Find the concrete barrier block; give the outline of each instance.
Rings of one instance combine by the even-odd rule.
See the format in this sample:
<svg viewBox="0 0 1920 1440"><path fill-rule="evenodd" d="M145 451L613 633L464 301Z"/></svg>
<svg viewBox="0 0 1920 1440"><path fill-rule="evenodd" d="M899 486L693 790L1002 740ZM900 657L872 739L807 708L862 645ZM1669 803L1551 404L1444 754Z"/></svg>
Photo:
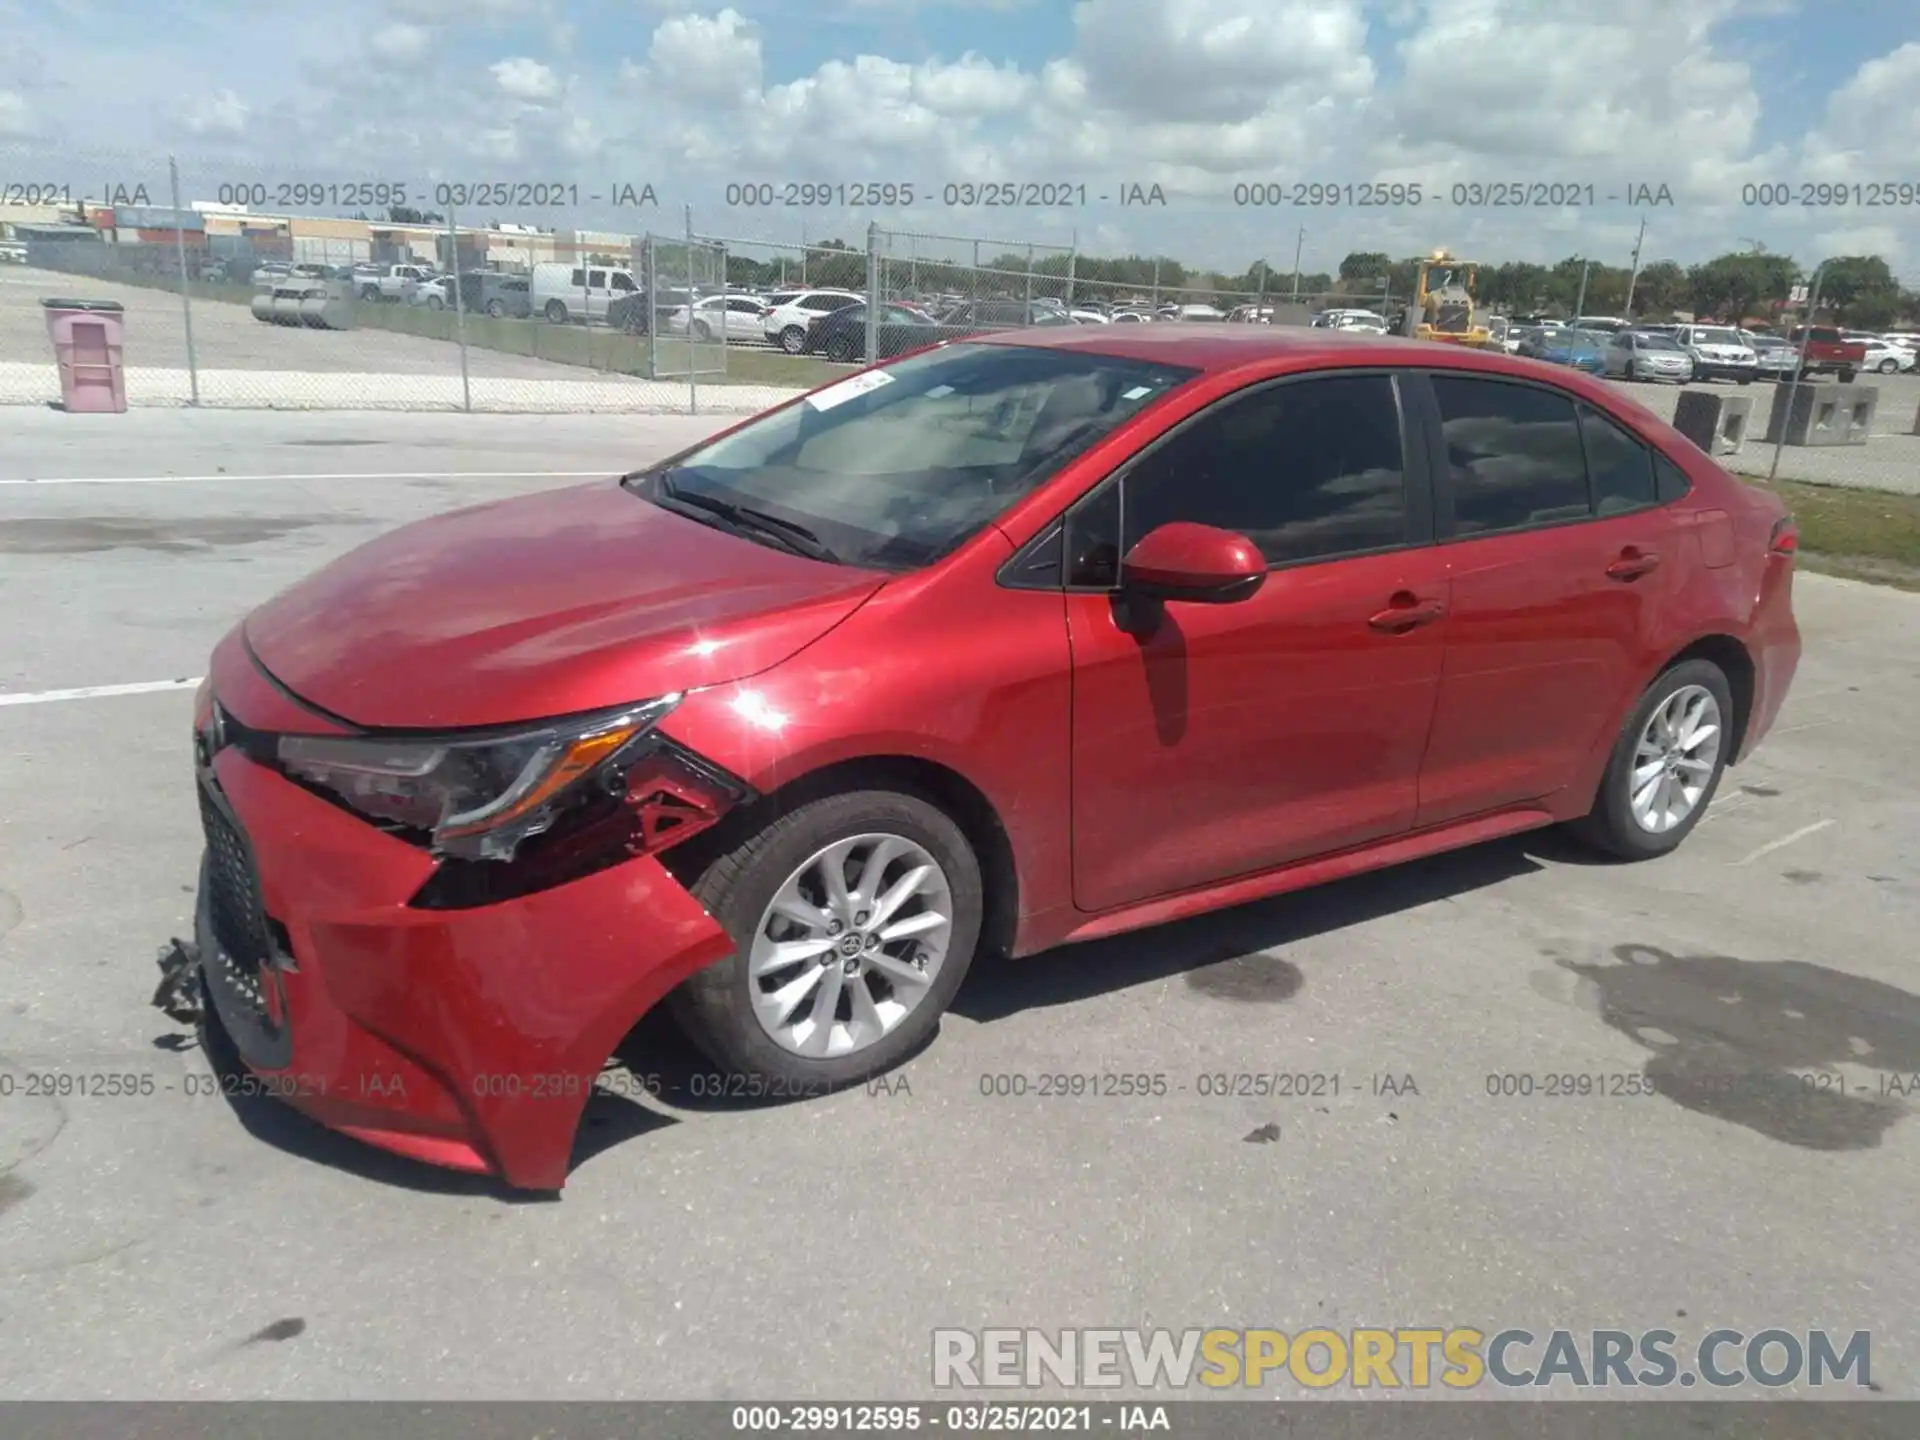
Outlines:
<svg viewBox="0 0 1920 1440"><path fill-rule="evenodd" d="M1769 443L1783 442L1788 445L1819 447L1868 443L1880 391L1872 385L1803 382L1798 387L1783 385L1776 386L1765 439Z"/></svg>
<svg viewBox="0 0 1920 1440"><path fill-rule="evenodd" d="M1739 453L1752 420L1752 396L1688 390L1680 394L1673 423L1675 428L1710 455L1725 455Z"/></svg>

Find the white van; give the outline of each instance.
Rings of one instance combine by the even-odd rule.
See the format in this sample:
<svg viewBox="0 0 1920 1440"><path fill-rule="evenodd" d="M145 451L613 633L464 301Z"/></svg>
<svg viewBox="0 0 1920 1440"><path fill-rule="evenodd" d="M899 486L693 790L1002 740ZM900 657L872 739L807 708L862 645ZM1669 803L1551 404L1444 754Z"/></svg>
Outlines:
<svg viewBox="0 0 1920 1440"><path fill-rule="evenodd" d="M618 299L635 294L640 289L630 269L602 266L577 267L561 263L540 263L533 267L530 289L532 311L554 323L606 323L610 306Z"/></svg>

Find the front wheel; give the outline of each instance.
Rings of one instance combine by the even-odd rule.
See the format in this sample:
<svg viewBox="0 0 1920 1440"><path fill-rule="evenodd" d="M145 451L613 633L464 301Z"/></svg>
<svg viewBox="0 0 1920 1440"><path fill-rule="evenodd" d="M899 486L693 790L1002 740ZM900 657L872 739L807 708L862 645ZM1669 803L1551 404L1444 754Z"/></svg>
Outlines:
<svg viewBox="0 0 1920 1440"><path fill-rule="evenodd" d="M979 941L984 907L981 867L959 826L941 809L914 794L871 790L827 796L782 815L706 868L691 892L726 929L736 947L728 958L690 978L673 996L673 1010L690 1039L720 1067L794 1086L796 1093L856 1083L900 1062L931 1036L964 977Z"/></svg>
<svg viewBox="0 0 1920 1440"><path fill-rule="evenodd" d="M1748 375L1742 375L1736 378L1739 385L1748 385L1752 383L1753 377Z"/></svg>
<svg viewBox="0 0 1920 1440"><path fill-rule="evenodd" d="M1900 368L1897 361L1892 358L1886 358L1877 366L1880 374L1894 374Z"/></svg>
<svg viewBox="0 0 1920 1440"><path fill-rule="evenodd" d="M545 318L551 323L561 325L568 323L569 315L564 303L557 300L549 300L544 309Z"/></svg>
<svg viewBox="0 0 1920 1440"><path fill-rule="evenodd" d="M1601 850L1630 861L1651 858L1675 850L1705 814L1730 756L1734 707L1725 674L1709 660L1690 660L1670 668L1651 685L1626 723L1612 753L1590 813L1572 827L1580 837Z"/></svg>
<svg viewBox="0 0 1920 1440"><path fill-rule="evenodd" d="M788 355L798 355L804 352L806 341L806 332L799 326L789 326L781 331L778 338L780 347Z"/></svg>
<svg viewBox="0 0 1920 1440"><path fill-rule="evenodd" d="M505 308L502 301L496 299L489 302L486 308L486 312L490 318L500 319L505 317Z"/></svg>

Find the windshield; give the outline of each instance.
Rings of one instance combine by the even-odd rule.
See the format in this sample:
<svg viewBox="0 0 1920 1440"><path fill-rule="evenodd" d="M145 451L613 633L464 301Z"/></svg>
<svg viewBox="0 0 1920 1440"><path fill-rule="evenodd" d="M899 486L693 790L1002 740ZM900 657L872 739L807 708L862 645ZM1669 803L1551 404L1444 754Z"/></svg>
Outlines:
<svg viewBox="0 0 1920 1440"><path fill-rule="evenodd" d="M1736 332L1731 329L1713 328L1694 331L1695 344L1738 346L1742 343Z"/></svg>
<svg viewBox="0 0 1920 1440"><path fill-rule="evenodd" d="M1638 337L1641 348L1650 350L1673 351L1677 352L1680 348L1676 342L1668 336L1661 334L1651 334Z"/></svg>
<svg viewBox="0 0 1920 1440"><path fill-rule="evenodd" d="M677 497L743 507L810 531L839 562L884 569L910 569L930 563L959 545L1103 436L1198 373L1192 369L1079 351L1011 345L949 344L829 387L630 482L633 489L666 505Z"/></svg>

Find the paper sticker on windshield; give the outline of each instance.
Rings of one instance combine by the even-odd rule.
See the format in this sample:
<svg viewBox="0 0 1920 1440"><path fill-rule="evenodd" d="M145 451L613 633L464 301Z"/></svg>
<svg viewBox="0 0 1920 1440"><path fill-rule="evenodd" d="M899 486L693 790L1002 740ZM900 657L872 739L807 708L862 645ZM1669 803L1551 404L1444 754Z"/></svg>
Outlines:
<svg viewBox="0 0 1920 1440"><path fill-rule="evenodd" d="M954 393L954 386L942 384L925 392L925 398L943 398Z"/></svg>
<svg viewBox="0 0 1920 1440"><path fill-rule="evenodd" d="M827 410L868 393L892 382L893 377L882 371L873 371L830 386L808 397L807 403L817 410Z"/></svg>
<svg viewBox="0 0 1920 1440"><path fill-rule="evenodd" d="M1152 393L1152 387L1143 385L1134 387L1123 393L1121 398L1128 401L1136 401Z"/></svg>

